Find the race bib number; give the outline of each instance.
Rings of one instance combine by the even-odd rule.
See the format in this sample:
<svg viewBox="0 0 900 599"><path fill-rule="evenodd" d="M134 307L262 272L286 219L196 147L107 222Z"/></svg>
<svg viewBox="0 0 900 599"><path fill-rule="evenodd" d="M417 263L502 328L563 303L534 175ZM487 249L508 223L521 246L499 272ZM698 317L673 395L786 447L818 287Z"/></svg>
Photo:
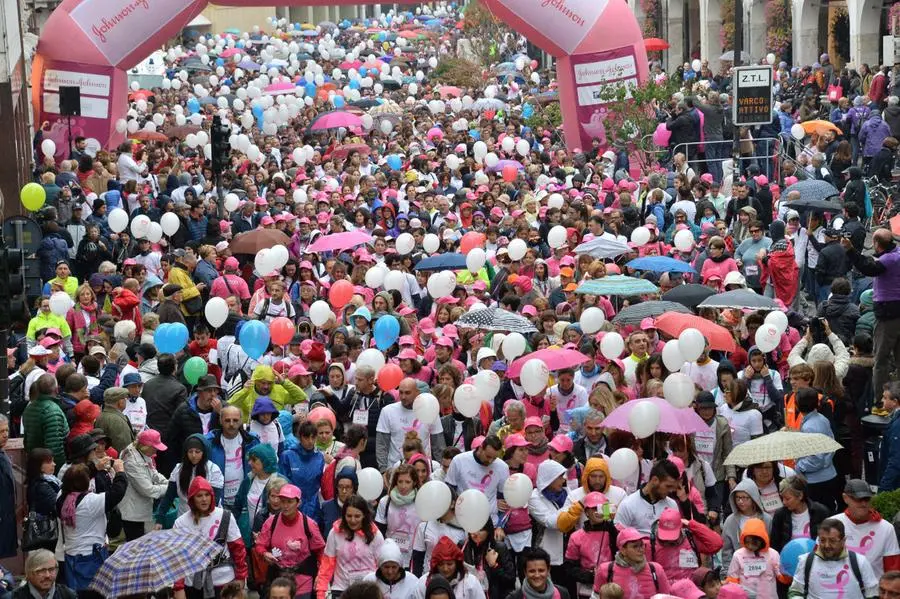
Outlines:
<svg viewBox="0 0 900 599"><path fill-rule="evenodd" d="M743 563L743 573L745 577L757 577L763 574L767 568L766 560L763 558L750 558Z"/></svg>
<svg viewBox="0 0 900 599"><path fill-rule="evenodd" d="M758 265L753 264L753 265L748 264L744 266L746 276L756 276L759 274L759 270Z"/></svg>
<svg viewBox="0 0 900 599"><path fill-rule="evenodd" d="M698 568L699 566L696 554L691 550L682 549L679 553L679 567L687 569L688 568Z"/></svg>
<svg viewBox="0 0 900 599"><path fill-rule="evenodd" d="M696 436L694 441L696 452L700 454L707 455L712 455L714 450L714 439L710 437L703 437L699 436Z"/></svg>
<svg viewBox="0 0 900 599"><path fill-rule="evenodd" d="M411 541L410 537L405 533L396 531L392 533L391 537L397 544L401 552L405 554L409 553L411 550Z"/></svg>
<svg viewBox="0 0 900 599"><path fill-rule="evenodd" d="M368 426L369 420L369 410L364 410L358 409L354 410L352 423L358 425Z"/></svg>
<svg viewBox="0 0 900 599"><path fill-rule="evenodd" d="M782 507L782 502L780 498L777 494L772 495L766 495L761 498L764 511L771 513Z"/></svg>
<svg viewBox="0 0 900 599"><path fill-rule="evenodd" d="M238 492L240 486L241 480L237 480L235 481L226 481L224 487L224 496L228 498L232 498L236 496Z"/></svg>

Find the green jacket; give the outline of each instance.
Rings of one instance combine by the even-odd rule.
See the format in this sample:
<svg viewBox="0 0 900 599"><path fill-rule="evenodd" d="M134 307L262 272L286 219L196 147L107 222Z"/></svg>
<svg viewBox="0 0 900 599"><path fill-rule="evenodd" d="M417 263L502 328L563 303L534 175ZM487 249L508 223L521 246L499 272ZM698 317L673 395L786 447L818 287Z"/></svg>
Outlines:
<svg viewBox="0 0 900 599"><path fill-rule="evenodd" d="M119 454L130 444L135 440L133 429L127 417L120 411L110 406L104 406L100 416L96 419L95 426L102 429L111 438L112 446Z"/></svg>
<svg viewBox="0 0 900 599"><path fill-rule="evenodd" d="M268 381L273 383L269 397L277 410L284 410L287 406L307 401L307 395L302 389L286 378L279 384L274 384L274 374L271 367L262 365L255 368L251 377L252 382L261 381ZM240 390L234 395L229 404L237 407L241 410L244 423L248 423L254 403L259 396L255 389L255 384Z"/></svg>
<svg viewBox="0 0 900 599"><path fill-rule="evenodd" d="M29 402L25 408L23 415L24 433L25 431L24 444L26 454L37 448L46 448L53 452L55 461L58 469L66 462L65 441L69 431L68 423L65 415L55 398L42 395Z"/></svg>

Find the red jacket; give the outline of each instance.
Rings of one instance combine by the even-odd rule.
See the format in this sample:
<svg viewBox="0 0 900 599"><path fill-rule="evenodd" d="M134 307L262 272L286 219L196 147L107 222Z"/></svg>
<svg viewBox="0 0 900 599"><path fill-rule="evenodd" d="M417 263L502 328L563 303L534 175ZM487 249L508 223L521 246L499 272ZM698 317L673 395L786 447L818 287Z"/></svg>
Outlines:
<svg viewBox="0 0 900 599"><path fill-rule="evenodd" d="M111 312L116 322L123 320L130 320L134 322L136 326L136 339L140 339L143 330L140 309L140 298L128 289L122 288L115 296L111 305Z"/></svg>

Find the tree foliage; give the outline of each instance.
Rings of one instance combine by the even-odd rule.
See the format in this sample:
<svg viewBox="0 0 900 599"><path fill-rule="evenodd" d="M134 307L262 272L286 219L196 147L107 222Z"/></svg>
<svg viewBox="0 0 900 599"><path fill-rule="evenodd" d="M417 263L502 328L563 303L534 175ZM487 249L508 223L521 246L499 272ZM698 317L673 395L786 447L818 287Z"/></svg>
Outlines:
<svg viewBox="0 0 900 599"><path fill-rule="evenodd" d="M463 20L463 30L470 41L474 52L482 64L486 66L499 62L498 44L507 34L511 34L512 30L502 21L493 15L481 0L472 0L465 8Z"/></svg>

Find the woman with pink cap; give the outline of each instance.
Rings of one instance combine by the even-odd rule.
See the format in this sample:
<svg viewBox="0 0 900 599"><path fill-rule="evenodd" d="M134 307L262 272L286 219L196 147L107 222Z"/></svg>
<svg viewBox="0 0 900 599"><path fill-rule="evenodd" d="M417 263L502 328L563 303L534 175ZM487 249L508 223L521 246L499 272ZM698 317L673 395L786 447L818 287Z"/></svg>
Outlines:
<svg viewBox="0 0 900 599"><path fill-rule="evenodd" d="M622 528L618 533L616 541L618 550L613 559L599 564L596 569L593 587L593 596L599 597L600 587L607 583L616 582L625 592L624 599L644 599L660 593L667 594L672 593L666 570L659 564L648 560L645 550L646 535L633 528Z"/></svg>
<svg viewBox="0 0 900 599"><path fill-rule="evenodd" d="M582 500L585 517L584 526L571 534L565 554L564 570L570 579L575 581L577 590L576 596L581 599L585 599L591 596L595 573L598 564L612 559L618 532L613 522L615 509L602 492L590 492Z"/></svg>

